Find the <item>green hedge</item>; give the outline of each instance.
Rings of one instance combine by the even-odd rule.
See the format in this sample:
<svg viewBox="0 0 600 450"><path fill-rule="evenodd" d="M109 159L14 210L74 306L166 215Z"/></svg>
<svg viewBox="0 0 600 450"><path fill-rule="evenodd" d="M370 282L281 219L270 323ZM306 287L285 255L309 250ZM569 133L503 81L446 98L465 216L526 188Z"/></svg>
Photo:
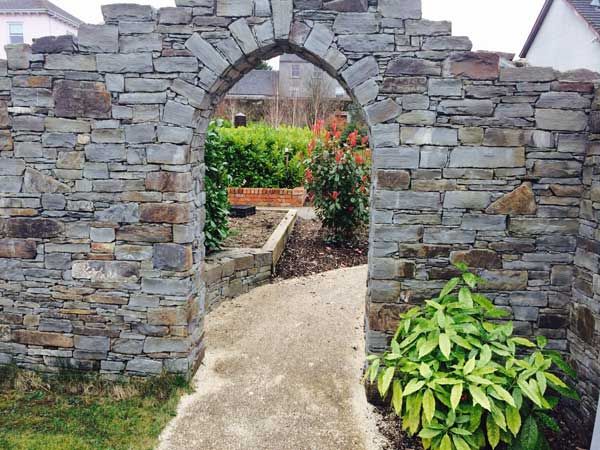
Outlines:
<svg viewBox="0 0 600 450"><path fill-rule="evenodd" d="M303 181L308 144L312 137L311 132L308 128L298 128L286 126L282 126L276 129L264 124L251 124L246 127L235 128L224 126L218 130L220 145L223 149L228 172L231 177L231 187L281 188L294 188L303 185Z"/></svg>

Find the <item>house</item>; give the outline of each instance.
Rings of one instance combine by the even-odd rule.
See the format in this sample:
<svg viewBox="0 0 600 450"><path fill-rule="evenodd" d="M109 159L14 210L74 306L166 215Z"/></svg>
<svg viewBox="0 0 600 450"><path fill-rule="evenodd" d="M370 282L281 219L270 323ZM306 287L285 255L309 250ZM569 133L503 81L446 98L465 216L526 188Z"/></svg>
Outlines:
<svg viewBox="0 0 600 450"><path fill-rule="evenodd" d="M566 71L578 69L587 69L600 73L600 0L546 0L541 12L525 44L520 56L526 59L529 64L536 66L550 66L562 71Z"/></svg>
<svg viewBox="0 0 600 450"><path fill-rule="evenodd" d="M70 34L76 35L79 26L84 22L47 0L0 0L0 58L6 58L5 45L9 44L32 43L34 39L45 36L54 36Z"/></svg>
<svg viewBox="0 0 600 450"><path fill-rule="evenodd" d="M268 70L253 70L236 83L232 89L228 93L228 98L235 98L253 100L262 100L277 97L279 85L279 72Z"/></svg>
<svg viewBox="0 0 600 450"><path fill-rule="evenodd" d="M280 57L279 72L279 93L282 97L293 98L307 98L314 95L314 91L318 89L323 96L331 99L348 98L346 92L337 82L323 71L311 63L293 54L285 54Z"/></svg>

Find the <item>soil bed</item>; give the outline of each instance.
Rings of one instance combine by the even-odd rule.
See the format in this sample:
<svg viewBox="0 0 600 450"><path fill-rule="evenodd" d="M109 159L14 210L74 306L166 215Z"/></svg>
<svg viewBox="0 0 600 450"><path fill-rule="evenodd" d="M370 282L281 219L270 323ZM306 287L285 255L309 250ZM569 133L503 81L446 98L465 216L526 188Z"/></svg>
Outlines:
<svg viewBox="0 0 600 450"><path fill-rule="evenodd" d="M287 212L285 211L258 210L256 215L250 216L243 218L229 218L230 228L230 235L222 245L226 248L261 248L267 241L275 229L279 224Z"/></svg>
<svg viewBox="0 0 600 450"><path fill-rule="evenodd" d="M422 450L423 448L420 443L420 439L409 437L402 429L402 424L400 419L394 414L390 408L379 406L376 408L381 419L377 423L380 432L388 439L388 444L384 446L383 450ZM546 436L550 444L551 450L587 450L588 446L584 445L581 440L560 417L557 413L553 415L561 429L561 433L547 432ZM498 450L506 448L499 445Z"/></svg>
<svg viewBox="0 0 600 450"><path fill-rule="evenodd" d="M367 264L368 248L368 234L366 230L360 233L355 243L349 243L344 246L333 246L324 242L324 234L319 221L298 218L285 250L277 266L275 277L279 279L287 279L311 275L337 269L357 266Z"/></svg>

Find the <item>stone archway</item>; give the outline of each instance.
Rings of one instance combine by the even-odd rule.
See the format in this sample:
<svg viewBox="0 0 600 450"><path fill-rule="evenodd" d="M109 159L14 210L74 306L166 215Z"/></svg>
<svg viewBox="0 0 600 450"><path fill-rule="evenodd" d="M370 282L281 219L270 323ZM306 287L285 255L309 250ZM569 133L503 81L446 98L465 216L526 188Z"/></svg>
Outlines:
<svg viewBox="0 0 600 450"><path fill-rule="evenodd" d="M594 246L575 251L580 224L583 166L589 131L597 128L596 112L588 126L594 86L546 68L517 67L493 53L473 53L469 39L451 36L450 23L422 20L420 0L176 0L177 7L156 10L142 5L110 5L103 7L106 25L81 27L79 37L44 38L31 45L8 46L8 62L0 67L2 104L0 110L0 281L0 362L50 371L65 366L111 374L157 374L163 370L187 373L201 360L204 292L200 274L203 262L203 133L216 100L261 58L286 49L299 54L337 78L364 109L371 130L375 174L372 199L367 342L370 351L384 348L398 312L434 293L453 272L451 262L462 260L484 272L496 302L510 308L521 334L549 334L553 347L567 350L566 327L570 294L583 286L590 296L589 272L573 272L573 263L592 271Z"/></svg>

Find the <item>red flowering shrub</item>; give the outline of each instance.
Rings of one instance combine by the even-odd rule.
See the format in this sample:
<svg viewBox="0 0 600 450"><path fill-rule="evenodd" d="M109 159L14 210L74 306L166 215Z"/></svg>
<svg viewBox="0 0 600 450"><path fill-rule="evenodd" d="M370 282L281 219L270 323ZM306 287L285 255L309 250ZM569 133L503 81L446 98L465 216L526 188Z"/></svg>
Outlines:
<svg viewBox="0 0 600 450"><path fill-rule="evenodd" d="M342 143L342 133L334 122L330 130L325 130L322 122L318 122L313 129L314 136L307 149L310 157L306 162L307 168L305 178L306 187L319 218L328 232L328 241L340 243L352 239L359 228L369 222L368 208L370 183L370 152L368 148L368 139L361 137L356 130Z"/></svg>

